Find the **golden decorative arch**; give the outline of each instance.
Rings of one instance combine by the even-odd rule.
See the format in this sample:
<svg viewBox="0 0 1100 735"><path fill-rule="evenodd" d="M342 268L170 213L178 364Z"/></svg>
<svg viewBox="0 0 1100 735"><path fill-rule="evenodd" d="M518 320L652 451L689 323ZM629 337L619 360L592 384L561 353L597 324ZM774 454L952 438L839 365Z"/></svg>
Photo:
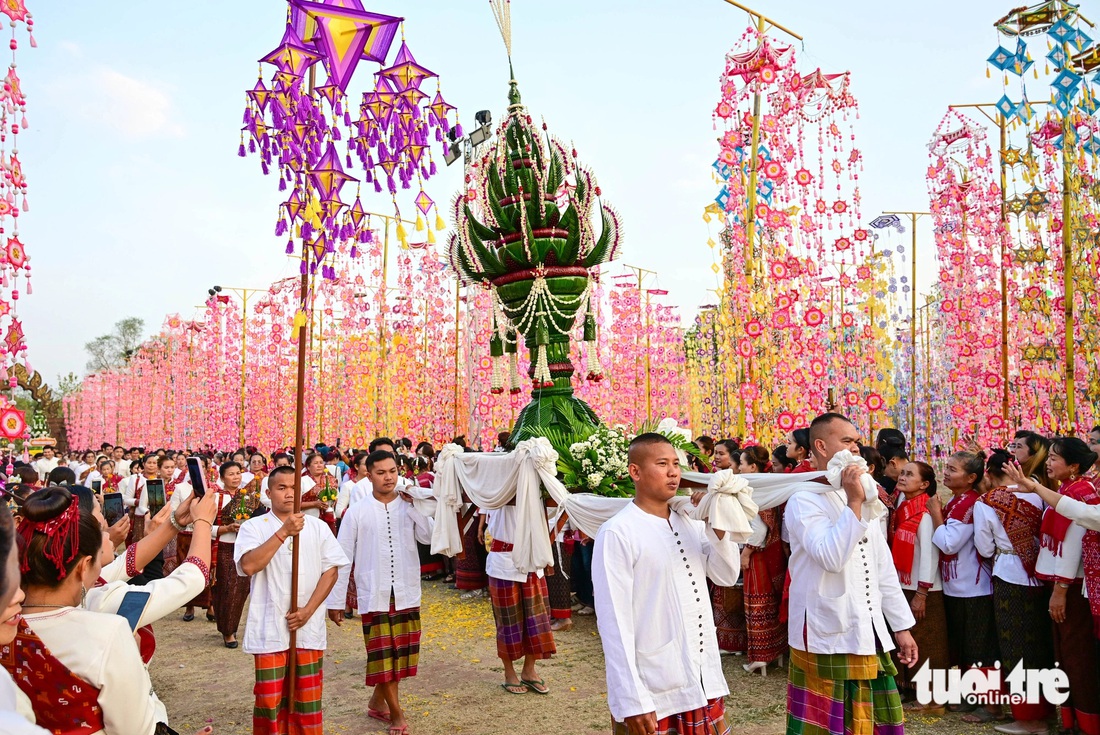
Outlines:
<svg viewBox="0 0 1100 735"><path fill-rule="evenodd" d="M28 373L26 367L21 364L16 364L14 370L19 386L29 392L45 414L51 437L57 441L56 449L60 452L68 452L67 432L62 401L54 396L52 390L43 380L39 372L35 371L32 375Z"/></svg>

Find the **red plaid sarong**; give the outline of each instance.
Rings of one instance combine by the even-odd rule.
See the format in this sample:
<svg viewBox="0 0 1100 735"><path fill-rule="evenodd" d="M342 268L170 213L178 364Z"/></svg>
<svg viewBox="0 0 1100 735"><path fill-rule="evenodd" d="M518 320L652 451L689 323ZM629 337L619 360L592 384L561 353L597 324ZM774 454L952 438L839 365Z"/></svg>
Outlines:
<svg viewBox="0 0 1100 735"><path fill-rule="evenodd" d="M296 680L294 713L288 713L288 651L255 655L255 672L253 728L254 735L323 735L322 693L323 673L323 651L310 649L296 649Z"/></svg>
<svg viewBox="0 0 1100 735"><path fill-rule="evenodd" d="M489 587L497 633L498 656L503 660L513 661L532 655L539 659L549 659L556 651L548 608L548 593L545 579L531 572L525 582L516 582L489 577Z"/></svg>
<svg viewBox="0 0 1100 735"><path fill-rule="evenodd" d="M731 729L726 719L723 698L717 698L708 701L707 705L697 709L664 717L657 721L656 735L729 735ZM625 723L613 722L613 735L628 735L629 730Z"/></svg>
<svg viewBox="0 0 1100 735"><path fill-rule="evenodd" d="M995 510L1002 525L1013 547L1029 576L1034 576L1039 547L1039 535L1042 518L1042 510L1028 502L1019 498L1005 487L1000 487L991 490L984 495L981 501Z"/></svg>
<svg viewBox="0 0 1100 735"><path fill-rule="evenodd" d="M371 686L412 677L417 675L421 633L420 610L415 608L397 611L392 593L388 612L362 612L363 633L367 652L366 685Z"/></svg>

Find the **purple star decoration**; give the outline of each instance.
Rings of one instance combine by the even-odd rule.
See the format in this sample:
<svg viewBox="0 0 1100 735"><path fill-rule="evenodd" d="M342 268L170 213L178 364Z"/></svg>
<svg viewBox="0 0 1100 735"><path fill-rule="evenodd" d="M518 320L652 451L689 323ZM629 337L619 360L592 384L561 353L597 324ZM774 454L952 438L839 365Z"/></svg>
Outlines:
<svg viewBox="0 0 1100 735"><path fill-rule="evenodd" d="M438 87L438 75L417 62L404 38L390 67L385 64L403 19L364 10L361 0L288 0L290 21L278 46L259 60L275 68L267 84L262 77L247 92L239 156L258 153L264 175L277 170L280 191L292 190L280 210L275 235L289 235L286 252L293 255L295 230L309 245L305 252L316 262L301 267L315 272L319 264L324 277L335 278L332 266L324 263L325 257L349 244L351 257L357 256L357 245L371 242L372 234L360 196L359 182L372 183L375 193L388 192L399 220L398 189L410 190L417 184L416 210L426 216L434 203L423 191L423 183L437 172L431 153L431 140L440 144L451 127L450 116L456 109L445 101ZM348 88L361 60L378 65L372 90L363 93L357 119L349 105ZM357 184L353 203L345 202L341 193L350 181ZM422 90L423 83L436 79L434 96ZM323 85L317 78L317 62L325 73Z"/></svg>

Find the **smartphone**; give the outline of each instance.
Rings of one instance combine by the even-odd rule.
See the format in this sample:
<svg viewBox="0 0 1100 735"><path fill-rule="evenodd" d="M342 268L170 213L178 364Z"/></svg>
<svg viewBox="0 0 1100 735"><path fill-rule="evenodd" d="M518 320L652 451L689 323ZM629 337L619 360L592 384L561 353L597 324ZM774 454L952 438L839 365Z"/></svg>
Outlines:
<svg viewBox="0 0 1100 735"><path fill-rule="evenodd" d="M205 481L202 462L199 457L193 456L186 459L190 483L192 487L194 496L198 498L203 498L206 493Z"/></svg>
<svg viewBox="0 0 1100 735"><path fill-rule="evenodd" d="M132 631L136 630L142 615L147 606L151 594L147 591L133 590L126 593L116 613L124 618L128 621Z"/></svg>
<svg viewBox="0 0 1100 735"><path fill-rule="evenodd" d="M112 526L125 515L125 509L121 492L104 493L102 500L103 504L103 513L108 526Z"/></svg>
<svg viewBox="0 0 1100 735"><path fill-rule="evenodd" d="M102 485L102 480L93 480L91 484L92 490L97 494L101 493Z"/></svg>
<svg viewBox="0 0 1100 735"><path fill-rule="evenodd" d="M147 481L147 496L149 512L149 516L154 516L166 506L165 491L163 480L157 479Z"/></svg>

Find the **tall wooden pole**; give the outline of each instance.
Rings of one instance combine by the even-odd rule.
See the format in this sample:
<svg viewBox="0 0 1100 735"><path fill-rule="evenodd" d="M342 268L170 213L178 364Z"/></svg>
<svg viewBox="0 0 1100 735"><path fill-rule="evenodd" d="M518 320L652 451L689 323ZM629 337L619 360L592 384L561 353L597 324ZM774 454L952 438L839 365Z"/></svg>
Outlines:
<svg viewBox="0 0 1100 735"><path fill-rule="evenodd" d="M309 277L310 269L310 248L305 238L302 238L302 270L300 280L299 310L294 319L297 325L298 347L295 429L295 453L294 457L295 479L293 514L301 513L302 476L300 464L304 453L305 415L305 395L308 329L311 320L306 315L307 306L311 310ZM297 535L291 539L291 570L289 612L293 613L298 610L300 551ZM288 712L293 712L296 700L296 630L290 630L287 669L288 683ZM313 94L316 72L315 66L310 66L307 93Z"/></svg>

